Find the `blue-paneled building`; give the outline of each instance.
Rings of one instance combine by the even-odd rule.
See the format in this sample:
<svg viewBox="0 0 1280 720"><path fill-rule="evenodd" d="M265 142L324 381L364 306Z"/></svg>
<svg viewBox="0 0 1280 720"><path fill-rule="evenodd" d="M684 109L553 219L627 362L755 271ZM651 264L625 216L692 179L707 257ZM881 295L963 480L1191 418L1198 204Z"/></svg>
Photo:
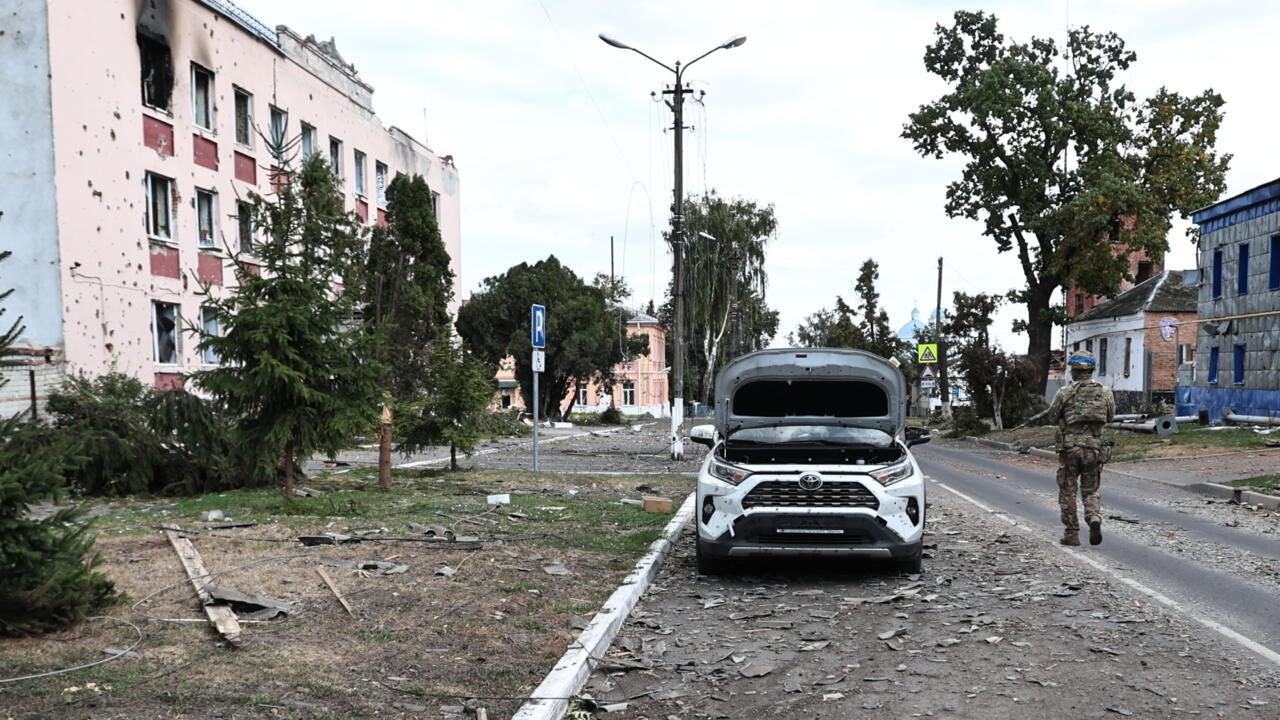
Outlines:
<svg viewBox="0 0 1280 720"><path fill-rule="evenodd" d="M1197 346L1194 367L1180 370L1177 400L1178 414L1193 414L1204 409L1216 420L1228 410L1244 415L1280 416L1280 178L1195 212L1191 218L1200 226Z"/></svg>

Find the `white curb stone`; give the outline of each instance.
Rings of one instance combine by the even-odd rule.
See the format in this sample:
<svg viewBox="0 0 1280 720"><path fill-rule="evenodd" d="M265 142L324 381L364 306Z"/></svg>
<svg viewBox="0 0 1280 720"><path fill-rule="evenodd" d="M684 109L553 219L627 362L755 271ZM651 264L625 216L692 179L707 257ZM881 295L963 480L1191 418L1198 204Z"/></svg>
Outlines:
<svg viewBox="0 0 1280 720"><path fill-rule="evenodd" d="M576 696L590 675L594 660L598 660L607 649L619 631L623 622L648 588L695 510L696 493L690 493L676 514L646 554L605 603L603 607L530 696L529 700L512 716L512 720L560 720L568 708L569 698Z"/></svg>

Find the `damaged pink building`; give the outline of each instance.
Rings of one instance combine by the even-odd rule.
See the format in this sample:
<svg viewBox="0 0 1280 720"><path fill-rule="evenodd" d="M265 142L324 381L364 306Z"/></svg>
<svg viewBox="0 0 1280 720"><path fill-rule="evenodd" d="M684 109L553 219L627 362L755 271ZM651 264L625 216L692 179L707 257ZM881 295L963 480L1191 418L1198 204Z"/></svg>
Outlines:
<svg viewBox="0 0 1280 720"><path fill-rule="evenodd" d="M182 375L218 360L198 353L189 325L219 330L201 308L202 284L219 293L235 283L227 251L252 251L256 231L239 209L251 191L269 196L271 170L279 163L268 149L268 138L289 141L295 158L321 152L341 179L347 207L371 225L385 219L385 186L398 174L420 174L432 189L443 240L453 260L456 298L461 274L459 179L450 157L441 158L398 127L384 127L371 107L373 89L338 52L333 41L320 42L281 25L272 30L227 0L7 0L0 22L0 83L8 97L0 109L0 248L13 254L0 264L0 289L16 290L5 302L4 326L20 315L26 328L19 344L28 364L4 372L11 381L0 390L0 415L31 409L69 372L93 376L115 369L167 388L181 382Z"/></svg>

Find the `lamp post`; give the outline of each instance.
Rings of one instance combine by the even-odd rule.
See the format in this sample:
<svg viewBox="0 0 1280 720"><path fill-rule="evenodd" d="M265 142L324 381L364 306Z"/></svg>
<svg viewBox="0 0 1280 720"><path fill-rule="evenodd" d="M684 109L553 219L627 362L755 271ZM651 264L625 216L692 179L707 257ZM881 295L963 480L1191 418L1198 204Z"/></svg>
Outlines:
<svg viewBox="0 0 1280 720"><path fill-rule="evenodd" d="M692 91L684 85L683 75L693 64L718 50L735 48L746 42L746 36L736 36L704 53L683 66L678 60L672 68L640 50L625 44L601 32L598 38L614 48L633 51L675 75L675 84L671 87L663 90L663 95L672 95L667 104L674 116L674 178L671 232L673 259L673 328L674 340L671 387L673 392L671 414L671 458L678 461L684 458L682 433L683 415L683 390L685 355L684 318L683 227L683 104L685 96Z"/></svg>

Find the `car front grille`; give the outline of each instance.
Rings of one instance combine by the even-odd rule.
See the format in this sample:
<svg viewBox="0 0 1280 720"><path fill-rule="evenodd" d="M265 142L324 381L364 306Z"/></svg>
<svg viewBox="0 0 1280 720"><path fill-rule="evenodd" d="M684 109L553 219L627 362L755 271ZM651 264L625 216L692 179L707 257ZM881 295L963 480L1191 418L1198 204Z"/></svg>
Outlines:
<svg viewBox="0 0 1280 720"><path fill-rule="evenodd" d="M861 482L851 481L826 482L816 490L805 490L795 481L775 481L761 482L745 496L742 502L743 508L768 507L859 507L878 510L879 504L877 499Z"/></svg>

